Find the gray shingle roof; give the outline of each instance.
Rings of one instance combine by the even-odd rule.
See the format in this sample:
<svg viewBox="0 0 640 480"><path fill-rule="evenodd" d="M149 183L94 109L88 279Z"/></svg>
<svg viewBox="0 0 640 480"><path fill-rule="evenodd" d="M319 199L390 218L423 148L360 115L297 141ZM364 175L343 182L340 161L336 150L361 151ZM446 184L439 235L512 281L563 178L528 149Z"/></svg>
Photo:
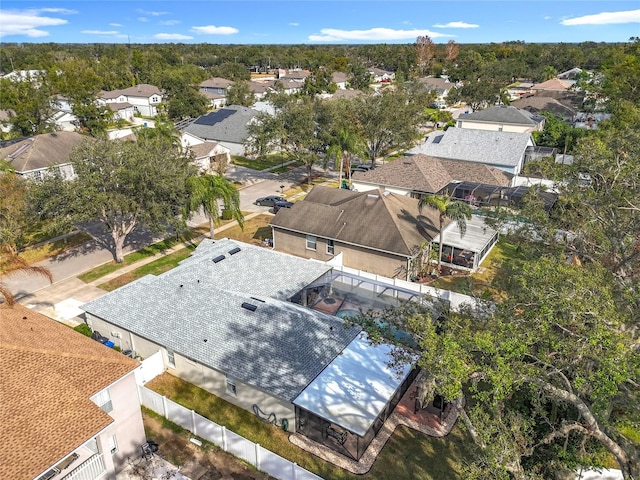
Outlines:
<svg viewBox="0 0 640 480"><path fill-rule="evenodd" d="M511 176L502 170L482 164L462 161L441 159L420 154L396 159L367 172L354 172L352 179L358 182L385 187L398 187L419 192L436 193L454 181L470 181L492 185L505 186L510 185Z"/></svg>
<svg viewBox="0 0 640 480"><path fill-rule="evenodd" d="M150 97L155 94L159 95L163 94L162 93L159 88L153 85L147 84L140 84L135 86L129 87L125 89L102 92L100 96L105 99L116 98L121 95L132 97L139 97L146 98Z"/></svg>
<svg viewBox="0 0 640 480"><path fill-rule="evenodd" d="M431 239L437 234L438 217L435 211L428 209L419 212L417 199L378 190L365 192L354 192L348 190L316 186L303 201L297 202L289 209L281 209L270 223L273 227L309 234L371 249L409 257L413 256L413 247Z"/></svg>
<svg viewBox="0 0 640 480"><path fill-rule="evenodd" d="M52 166L69 163L69 158L74 148L82 142L86 141L90 138L75 132L61 131L57 132L37 135L14 143L6 147L0 149L0 159L7 160L18 173L48 168Z"/></svg>
<svg viewBox="0 0 640 480"><path fill-rule="evenodd" d="M564 104L553 98L535 95L531 95L512 102L512 105L518 108L525 109L535 112L549 112L564 118L572 118L577 112L576 110Z"/></svg>
<svg viewBox="0 0 640 480"><path fill-rule="evenodd" d="M148 276L82 306L87 312L173 350L197 362L223 372L281 398L291 401L346 347L359 331L358 327L345 328L341 319L285 301L292 295L330 269L326 265L225 239L214 242L207 242L177 268L157 277ZM242 307L244 301L257 307L254 312ZM216 264L211 260L224 253L226 258ZM241 249L233 255L227 253L235 248Z"/></svg>
<svg viewBox="0 0 640 480"><path fill-rule="evenodd" d="M204 115L199 117L183 128L183 131L196 136L204 140L211 140L220 142L243 143L248 136L247 127L248 123L259 113L255 110L241 106L228 106L224 108ZM216 117L222 117L227 116L219 121L215 122ZM212 126L205 123L214 123Z"/></svg>
<svg viewBox="0 0 640 480"><path fill-rule="evenodd" d="M544 120L544 118L533 114L525 110L521 110L512 106L493 106L488 108L459 116L458 120L463 122L467 120L481 122L507 124L516 125L535 126Z"/></svg>
<svg viewBox="0 0 640 480"><path fill-rule="evenodd" d="M533 142L529 133L518 133L457 128L453 127L445 131L434 131L427 136L425 143L408 151L407 154L423 154L435 157L481 163L498 166L513 167L517 166L522 159L528 144Z"/></svg>

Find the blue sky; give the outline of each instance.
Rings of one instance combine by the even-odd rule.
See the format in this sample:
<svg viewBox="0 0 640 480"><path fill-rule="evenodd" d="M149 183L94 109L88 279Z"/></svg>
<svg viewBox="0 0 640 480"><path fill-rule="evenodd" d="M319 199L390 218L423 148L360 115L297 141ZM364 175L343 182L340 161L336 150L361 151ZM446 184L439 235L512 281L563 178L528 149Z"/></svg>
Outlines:
<svg viewBox="0 0 640 480"><path fill-rule="evenodd" d="M459 43L482 43L521 40L527 42L625 42L632 36L640 36L640 3L636 0L565 1L537 0L486 1L482 0L397 1L281 0L204 0L106 1L2 0L0 7L0 42L106 43L207 43L232 44L314 44L413 43L418 35L428 35L438 44L452 39Z"/></svg>

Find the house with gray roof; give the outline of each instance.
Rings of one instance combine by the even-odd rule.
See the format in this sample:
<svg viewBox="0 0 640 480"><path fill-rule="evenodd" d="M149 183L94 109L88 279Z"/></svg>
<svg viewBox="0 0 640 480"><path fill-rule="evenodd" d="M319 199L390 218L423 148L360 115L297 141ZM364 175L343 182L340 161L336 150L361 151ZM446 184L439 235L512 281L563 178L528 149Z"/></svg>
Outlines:
<svg viewBox="0 0 640 480"><path fill-rule="evenodd" d="M71 179L76 176L70 161L70 156L75 147L90 138L75 132L61 131L50 133L42 134L27 138L12 140L0 144L0 159L9 162L16 174L32 179L41 179L49 172L56 170L66 179Z"/></svg>
<svg viewBox="0 0 640 480"><path fill-rule="evenodd" d="M82 306L89 327L117 338L122 349L130 349L143 358L160 351L169 372L263 418L276 420L277 425L299 431L301 417L305 421L313 415L324 430L339 431L345 440L342 445L327 445L355 458L362 454L381 426L411 381L409 364L399 376L386 366L391 359L389 345L370 345L360 328L344 321L340 316L308 307L310 301L317 299L318 286L304 290L331 275L332 266L228 239L203 241L191 256L174 269L158 276L148 275ZM329 393L321 387L339 376L344 380L351 378L350 388ZM345 451L347 439L359 447ZM372 360L355 362L363 353ZM304 301L293 302L294 297L300 299L304 291Z"/></svg>
<svg viewBox="0 0 640 480"><path fill-rule="evenodd" d="M392 278L409 279L411 264L418 254L418 247L423 244L429 244L438 231L438 214L429 208L419 212L417 199L378 189L362 192L319 186L315 186L303 201L295 202L291 208L279 210L270 223L273 233L273 244L275 250L303 257L326 261L337 258L346 266Z"/></svg>
<svg viewBox="0 0 640 480"><path fill-rule="evenodd" d="M352 183L353 189L362 192L380 189L401 195L407 195L418 198L425 194L445 194L452 183L466 181L504 187L510 186L513 176L504 171L484 164L438 158L422 154L401 157L365 172L354 172L352 176Z"/></svg>
<svg viewBox="0 0 640 480"><path fill-rule="evenodd" d="M259 112L250 108L233 105L203 115L194 120L190 120L176 125L182 133L182 145L191 145L205 141L217 142L230 150L231 155L245 155L244 143L248 135L247 125L257 116Z"/></svg>
<svg viewBox="0 0 640 480"><path fill-rule="evenodd" d="M502 105L500 106L492 106L488 108L470 113L462 114L457 119L457 128L511 132L528 133L536 131L541 131L544 129L545 117L511 106Z"/></svg>
<svg viewBox="0 0 640 480"><path fill-rule="evenodd" d="M212 93L217 94L222 96L226 96L229 88L233 83L233 82L227 79L219 77L213 77L213 78L203 81L199 86L200 91L206 93Z"/></svg>
<svg viewBox="0 0 640 480"><path fill-rule="evenodd" d="M512 175L519 174L524 164L528 147L535 146L532 136L527 133L465 129L452 127L444 131L434 131L427 135L424 143L406 152L407 155L422 154L443 159L456 160L468 162L479 163L498 168Z"/></svg>

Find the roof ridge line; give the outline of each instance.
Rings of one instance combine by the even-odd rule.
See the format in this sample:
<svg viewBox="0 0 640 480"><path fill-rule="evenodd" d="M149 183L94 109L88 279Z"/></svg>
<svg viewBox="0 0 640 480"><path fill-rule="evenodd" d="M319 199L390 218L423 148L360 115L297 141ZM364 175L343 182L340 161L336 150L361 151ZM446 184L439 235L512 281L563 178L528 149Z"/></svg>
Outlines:
<svg viewBox="0 0 640 480"><path fill-rule="evenodd" d="M0 343L0 348L16 351L57 356L61 357L96 361L104 363L123 364L123 365L129 363L129 359L123 355L123 359L109 359L102 356L65 352L55 351L57 350L44 349L29 347L16 346L16 345L4 343Z"/></svg>

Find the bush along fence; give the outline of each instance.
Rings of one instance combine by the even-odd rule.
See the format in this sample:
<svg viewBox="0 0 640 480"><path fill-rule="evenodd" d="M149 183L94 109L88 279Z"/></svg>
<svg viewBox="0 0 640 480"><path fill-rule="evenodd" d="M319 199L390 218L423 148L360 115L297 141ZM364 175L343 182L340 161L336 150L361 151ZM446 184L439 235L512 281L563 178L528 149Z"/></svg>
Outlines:
<svg viewBox="0 0 640 480"><path fill-rule="evenodd" d="M198 414L139 384L139 393L142 405L194 434L194 435L210 442L253 465L259 470L281 480L322 480L322 478L285 459L253 442L246 439Z"/></svg>

